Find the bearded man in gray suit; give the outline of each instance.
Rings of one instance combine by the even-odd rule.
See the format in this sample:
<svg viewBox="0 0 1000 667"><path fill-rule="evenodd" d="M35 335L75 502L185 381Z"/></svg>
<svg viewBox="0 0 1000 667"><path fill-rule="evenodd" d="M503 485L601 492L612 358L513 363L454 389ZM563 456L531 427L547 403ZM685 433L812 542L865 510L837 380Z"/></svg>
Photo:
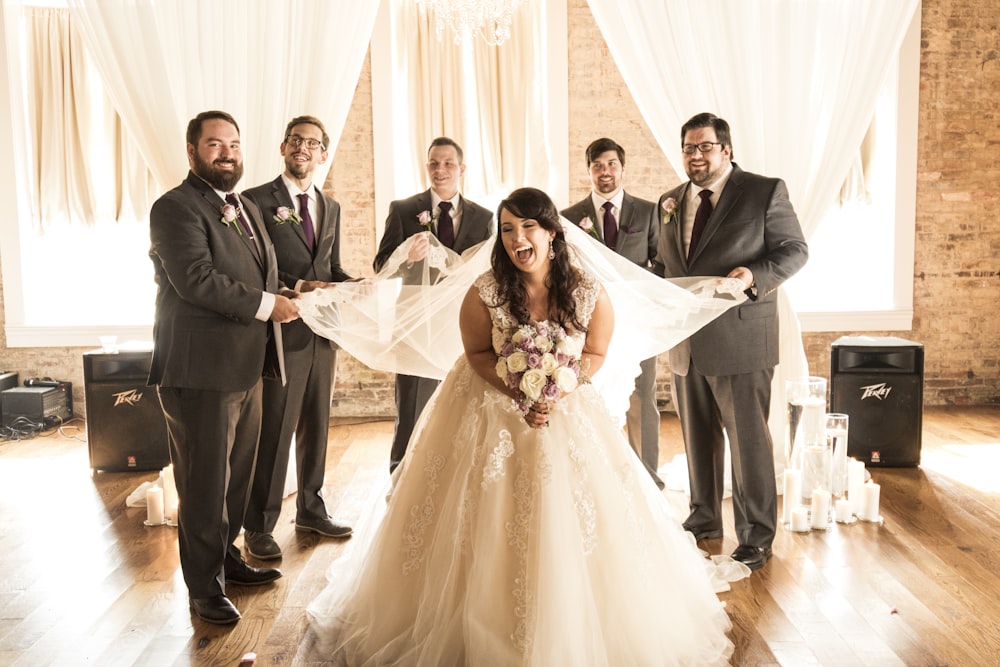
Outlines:
<svg viewBox="0 0 1000 667"><path fill-rule="evenodd" d="M690 513L683 526L699 539L721 539L725 449L723 429L730 442L734 515L738 546L731 556L756 570L769 560L777 522L777 495L772 444L768 423L772 379L778 356L777 288L808 261L807 245L783 181L745 172L732 160L733 150L728 122L710 113L699 114L686 121L681 130L681 145L688 181L660 197L662 220L656 263L664 277L725 276L743 281L749 301L724 313L668 353L688 463L691 490Z"/></svg>
<svg viewBox="0 0 1000 667"><path fill-rule="evenodd" d="M585 154L593 189L589 196L561 212L564 217L585 229L593 238L639 266L651 270L656 255L659 230L659 221L655 203L627 194L622 187L625 170L625 150L610 138L600 138L589 144ZM629 442L659 489L664 488L664 483L658 475L660 417L656 400L656 356L640 362L640 370L626 415Z"/></svg>
<svg viewBox="0 0 1000 667"><path fill-rule="evenodd" d="M178 539L181 566L193 612L208 623L227 624L238 622L241 615L226 595L228 584L262 585L281 577L280 570L248 566L233 543L242 526L261 425L262 375L269 374L284 380L280 323L298 319L294 293L280 289L275 253L257 206L232 192L244 172L239 129L231 114L207 110L189 121L186 139L190 171L185 181L156 200L150 212L151 257L157 286L152 363L148 383L156 386L165 419L179 502Z"/></svg>
<svg viewBox="0 0 1000 667"><path fill-rule="evenodd" d="M462 148L449 137L439 137L433 140L428 150L426 168L431 185L429 190L408 198L391 202L383 236L373 263L374 271L380 271L394 251L409 237L425 232L432 234L444 245L459 254L490 237L493 231L493 213L459 194L460 181L465 171ZM417 419L440 382L433 379L397 374L395 381L395 400L397 412L390 458L390 473L401 462ZM419 275L419 264L425 260L430 243L425 236L415 240L408 254L407 267Z"/></svg>

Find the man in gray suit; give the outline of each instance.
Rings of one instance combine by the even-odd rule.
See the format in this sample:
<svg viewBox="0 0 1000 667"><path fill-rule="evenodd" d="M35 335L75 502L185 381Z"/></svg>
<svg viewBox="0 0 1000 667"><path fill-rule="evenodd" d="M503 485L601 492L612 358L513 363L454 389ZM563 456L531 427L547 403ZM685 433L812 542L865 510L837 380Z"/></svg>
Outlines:
<svg viewBox="0 0 1000 667"><path fill-rule="evenodd" d="M250 555L263 560L281 558L282 550L272 535L282 507L292 438L295 437L297 486L295 530L339 538L351 536L352 528L334 522L329 516L322 496L328 440L332 381L337 354L332 342L313 333L301 319L283 326L283 338L288 383L265 380L263 388L263 417L255 473L245 520L244 542ZM277 256L279 280L299 293L332 286L352 278L340 266L340 205L312 182L314 169L327 161L329 137L320 119L302 115L289 121L279 148L285 164L285 171L272 181L245 191L243 195L260 208Z"/></svg>
<svg viewBox="0 0 1000 667"><path fill-rule="evenodd" d="M453 140L446 137L438 137L432 141L428 151L426 167L431 186L429 190L405 199L391 202L383 236L373 263L374 271L380 271L394 251L406 239L422 232L433 233L442 244L459 253L489 238L493 230L493 213L458 194L460 181L465 171L462 148ZM390 459L390 473L401 462L414 426L428 400L438 385L438 381L421 377L397 374L395 384L396 420ZM408 256L408 265L412 268L424 260L429 246L426 236L415 240ZM422 218L430 218L429 228L422 222Z"/></svg>
<svg viewBox="0 0 1000 667"><path fill-rule="evenodd" d="M774 367L778 362L778 326L776 289L807 262L808 249L783 181L745 172L732 161L733 151L728 122L704 112L689 119L680 130L683 159L689 180L660 198L662 223L656 261L664 277L701 276L726 276L743 281L749 301L724 313L668 353L687 456L691 491L690 514L683 526L699 539L721 538L725 451L723 428L730 443L735 526L739 546L731 556L756 570L769 560L777 522L777 498L772 443L767 424Z"/></svg>
<svg viewBox="0 0 1000 667"><path fill-rule="evenodd" d="M275 253L257 207L233 192L243 172L239 130L233 117L222 111L206 111L191 120L187 129L187 152L191 171L182 183L159 198L150 211L151 256L157 287L154 327L154 345L149 384L156 385L165 418L179 501L178 536L181 565L193 612L204 621L225 624L237 622L241 615L226 595L227 584L262 585L282 576L278 569L249 567L233 543L241 529L260 431L262 374L268 373L284 379L280 323L297 319L298 305L280 293Z"/></svg>
<svg viewBox="0 0 1000 667"><path fill-rule="evenodd" d="M625 150L610 138L600 138L589 144L585 153L593 190L589 196L560 213L570 221L584 228L595 239L641 267L651 269L656 255L659 232L659 219L655 203L628 194L622 189L625 170ZM658 487L662 489L665 485L658 475L660 417L656 400L656 357L642 361L626 417L629 442Z"/></svg>

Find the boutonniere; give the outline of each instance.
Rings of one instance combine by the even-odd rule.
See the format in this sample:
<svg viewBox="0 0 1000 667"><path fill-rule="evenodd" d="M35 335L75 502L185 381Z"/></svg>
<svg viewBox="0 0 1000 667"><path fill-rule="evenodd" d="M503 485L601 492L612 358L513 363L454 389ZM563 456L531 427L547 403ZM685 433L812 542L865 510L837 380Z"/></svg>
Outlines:
<svg viewBox="0 0 1000 667"><path fill-rule="evenodd" d="M596 228L593 222L590 217L585 217L577 224L581 229L586 232L592 236L596 239L601 240Z"/></svg>
<svg viewBox="0 0 1000 667"><path fill-rule="evenodd" d="M243 235L240 225L234 223L236 222L238 215L238 211L236 207L227 203L220 208L221 216L220 222L221 222L227 226L231 226L235 228L239 235Z"/></svg>
<svg viewBox="0 0 1000 667"><path fill-rule="evenodd" d="M426 210L420 212L417 216L418 222L429 231L433 232L433 224L434 218L430 210Z"/></svg>
<svg viewBox="0 0 1000 667"><path fill-rule="evenodd" d="M292 222L296 224L301 224L302 221L300 216L291 208L282 206L277 208L273 220L278 224L284 224L288 222Z"/></svg>
<svg viewBox="0 0 1000 667"><path fill-rule="evenodd" d="M663 224L667 224L675 220L677 216L677 203L675 199L671 197L669 197L663 201L661 205L662 213L662 220Z"/></svg>

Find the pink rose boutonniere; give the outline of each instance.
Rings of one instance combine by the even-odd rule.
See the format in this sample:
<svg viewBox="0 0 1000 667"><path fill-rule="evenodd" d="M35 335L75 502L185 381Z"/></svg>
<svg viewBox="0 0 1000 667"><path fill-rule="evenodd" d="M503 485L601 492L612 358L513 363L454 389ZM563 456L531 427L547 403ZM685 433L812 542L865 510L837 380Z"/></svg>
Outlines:
<svg viewBox="0 0 1000 667"><path fill-rule="evenodd" d="M428 231L433 231L433 216L429 210L421 211L417 216L418 222Z"/></svg>
<svg viewBox="0 0 1000 667"><path fill-rule="evenodd" d="M240 225L234 224L237 220L238 212L235 206L227 203L220 208L221 216L220 222L221 222L227 226L233 227L242 237L242 231Z"/></svg>
<svg viewBox="0 0 1000 667"><path fill-rule="evenodd" d="M592 236L596 239L600 240L600 237L595 226L593 222L589 217L584 217L578 224L581 229L586 232Z"/></svg>
<svg viewBox="0 0 1000 667"><path fill-rule="evenodd" d="M677 203L675 199L671 197L669 197L663 201L661 205L662 211L662 220L663 224L667 224L675 220L678 214L677 211Z"/></svg>
<svg viewBox="0 0 1000 667"><path fill-rule="evenodd" d="M277 208L273 220L278 224L284 224L290 221L296 224L301 224L301 218L294 210L287 207L282 206Z"/></svg>

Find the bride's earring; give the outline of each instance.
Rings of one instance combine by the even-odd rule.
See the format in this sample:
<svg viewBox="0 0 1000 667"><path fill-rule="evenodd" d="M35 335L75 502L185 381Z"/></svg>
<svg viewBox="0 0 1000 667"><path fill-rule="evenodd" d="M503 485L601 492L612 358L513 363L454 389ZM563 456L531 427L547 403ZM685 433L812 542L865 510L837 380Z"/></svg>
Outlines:
<svg viewBox="0 0 1000 667"><path fill-rule="evenodd" d="M550 245L549 250L548 257L551 261L555 259L555 254L552 245L552 241L550 241Z"/></svg>

